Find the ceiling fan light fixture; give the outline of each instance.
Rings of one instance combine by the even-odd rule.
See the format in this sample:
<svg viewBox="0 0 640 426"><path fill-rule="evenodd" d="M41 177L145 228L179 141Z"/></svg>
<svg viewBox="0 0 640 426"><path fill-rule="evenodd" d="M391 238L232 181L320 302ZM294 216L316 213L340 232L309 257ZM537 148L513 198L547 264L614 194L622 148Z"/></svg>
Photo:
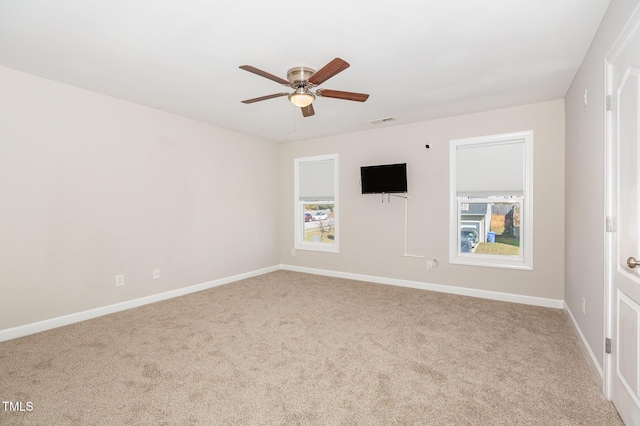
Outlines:
<svg viewBox="0 0 640 426"><path fill-rule="evenodd" d="M291 103L298 107L306 107L310 105L315 99L315 95L303 87L300 87L291 94L288 97Z"/></svg>

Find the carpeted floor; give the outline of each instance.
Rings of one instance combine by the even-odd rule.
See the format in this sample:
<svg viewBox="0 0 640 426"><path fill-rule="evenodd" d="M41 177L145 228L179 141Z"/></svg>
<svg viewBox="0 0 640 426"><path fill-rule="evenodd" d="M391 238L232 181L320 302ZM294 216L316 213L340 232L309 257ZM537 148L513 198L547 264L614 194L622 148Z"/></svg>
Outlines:
<svg viewBox="0 0 640 426"><path fill-rule="evenodd" d="M0 424L50 425L486 425L622 425L613 406L605 400L581 352L574 331L563 311L284 271L281 271L18 339L0 343L0 400L32 402L32 411L14 412L0 409Z"/></svg>

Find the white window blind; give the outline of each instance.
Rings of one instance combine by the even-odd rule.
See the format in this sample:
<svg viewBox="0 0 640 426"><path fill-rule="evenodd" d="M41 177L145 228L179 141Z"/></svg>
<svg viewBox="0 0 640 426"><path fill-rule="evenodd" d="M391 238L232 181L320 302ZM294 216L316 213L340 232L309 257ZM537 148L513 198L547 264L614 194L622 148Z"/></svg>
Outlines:
<svg viewBox="0 0 640 426"><path fill-rule="evenodd" d="M524 195L525 144L523 139L488 143L462 144L457 146L456 157L456 178L457 196L492 195Z"/></svg>
<svg viewBox="0 0 640 426"><path fill-rule="evenodd" d="M299 186L298 193L300 201L334 201L334 159L326 160L306 162L299 163Z"/></svg>

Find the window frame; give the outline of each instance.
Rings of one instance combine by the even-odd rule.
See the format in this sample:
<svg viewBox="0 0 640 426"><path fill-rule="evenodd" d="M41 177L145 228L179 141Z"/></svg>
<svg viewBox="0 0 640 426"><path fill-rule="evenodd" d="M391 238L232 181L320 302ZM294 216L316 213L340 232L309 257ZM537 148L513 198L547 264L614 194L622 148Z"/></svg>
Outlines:
<svg viewBox="0 0 640 426"><path fill-rule="evenodd" d="M333 154L296 158L294 160L294 248L298 250L339 253L339 219L338 184L339 172L338 154ZM300 182L300 165L306 163L321 162L329 160L333 160L333 176L334 180L333 197L333 201L321 200L307 200L301 201L299 196ZM304 217L305 215L304 206L309 204L333 204L333 216L334 238L333 243L313 242L304 241Z"/></svg>
<svg viewBox="0 0 640 426"><path fill-rule="evenodd" d="M450 209L449 261L453 264L514 269L533 270L533 264L533 130L526 131L450 140L450 156L449 160L450 172L450 186L449 191ZM457 153L458 147L468 145L487 145L510 142L517 143L524 143L523 180L522 194L511 194L513 202L521 202L520 256L462 253L460 236L461 222L460 206L472 202L494 203L509 202L510 196L505 194L486 194L485 196L469 197L458 196L457 177Z"/></svg>

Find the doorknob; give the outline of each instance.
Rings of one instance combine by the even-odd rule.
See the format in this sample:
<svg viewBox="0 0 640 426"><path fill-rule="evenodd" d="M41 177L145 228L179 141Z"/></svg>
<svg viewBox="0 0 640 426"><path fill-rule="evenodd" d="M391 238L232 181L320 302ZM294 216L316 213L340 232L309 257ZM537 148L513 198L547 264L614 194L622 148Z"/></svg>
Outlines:
<svg viewBox="0 0 640 426"><path fill-rule="evenodd" d="M632 269L639 265L640 265L640 262L633 257L629 257L627 260L627 266Z"/></svg>

